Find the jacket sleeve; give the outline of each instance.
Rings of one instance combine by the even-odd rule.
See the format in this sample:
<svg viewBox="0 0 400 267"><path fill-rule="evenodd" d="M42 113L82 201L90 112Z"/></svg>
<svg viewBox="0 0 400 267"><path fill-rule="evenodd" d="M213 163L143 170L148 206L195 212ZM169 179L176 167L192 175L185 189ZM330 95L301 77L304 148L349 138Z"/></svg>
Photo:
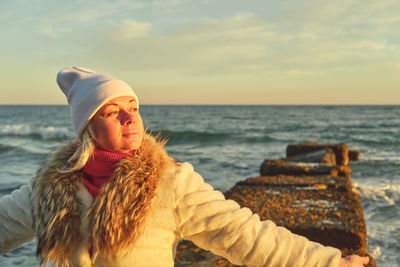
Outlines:
<svg viewBox="0 0 400 267"><path fill-rule="evenodd" d="M30 197L31 189L31 185L25 185L0 199L0 253L5 253L10 251L33 239L35 235L32 225L32 221L31 210L32 210Z"/></svg>
<svg viewBox="0 0 400 267"><path fill-rule="evenodd" d="M214 190L211 185L207 184L198 173L194 172L193 167L188 163L182 163L176 177L175 198L175 214L181 239L189 240L204 249L209 250L215 254L223 256L236 265L259 266L324 266L337 267L342 254L337 248L323 246L318 243L310 241L304 237L292 233L284 227L278 227L271 221L261 221L258 215L253 213L247 208L241 208L234 200L226 200L221 192Z"/></svg>

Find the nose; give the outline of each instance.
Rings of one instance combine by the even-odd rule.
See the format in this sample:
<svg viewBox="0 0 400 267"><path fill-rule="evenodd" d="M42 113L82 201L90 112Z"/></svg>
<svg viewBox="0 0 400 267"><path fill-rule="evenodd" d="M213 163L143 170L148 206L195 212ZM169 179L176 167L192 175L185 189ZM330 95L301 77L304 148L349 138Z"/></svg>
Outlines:
<svg viewBox="0 0 400 267"><path fill-rule="evenodd" d="M135 120L133 114L132 114L128 112L123 112L123 113L120 120L121 120L121 125L127 126L131 124L134 124L135 122Z"/></svg>

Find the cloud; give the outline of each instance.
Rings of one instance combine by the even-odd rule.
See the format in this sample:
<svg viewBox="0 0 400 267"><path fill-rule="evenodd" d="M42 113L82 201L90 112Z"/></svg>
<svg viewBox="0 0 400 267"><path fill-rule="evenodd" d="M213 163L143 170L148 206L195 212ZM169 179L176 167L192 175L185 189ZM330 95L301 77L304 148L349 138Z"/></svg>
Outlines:
<svg viewBox="0 0 400 267"><path fill-rule="evenodd" d="M127 21L116 27L106 30L106 34L99 36L98 44L92 52L92 58L97 54L105 55L96 63L107 62L126 70L127 69L154 72L166 71L184 74L188 77L230 77L274 75L283 75L313 77L326 77L339 71L364 71L368 66L383 67L387 70L397 68L400 57L399 33L394 29L400 28L400 21L397 13L390 10L400 8L400 2L388 0L388 3L369 1L366 7L359 1L325 1L309 0L304 8L300 2L293 2L272 18L249 12L221 18L209 18L189 21L184 24L177 24L160 32L157 24L151 24L147 22Z"/></svg>
<svg viewBox="0 0 400 267"><path fill-rule="evenodd" d="M161 0L156 0L151 2L151 5L155 7L159 7L163 8L167 7L176 6L182 4L182 1L178 0L172 0L164 1L166 0L159 1Z"/></svg>
<svg viewBox="0 0 400 267"><path fill-rule="evenodd" d="M126 20L121 24L109 30L108 34L110 39L114 41L127 41L140 37L142 37L149 33L152 27L151 23L145 22L139 22L131 20Z"/></svg>
<svg viewBox="0 0 400 267"><path fill-rule="evenodd" d="M36 55L29 49L40 48L49 55L34 58L54 64L79 64L124 75L138 77L148 84L164 86L185 88L193 83L200 88L210 88L217 84L224 88L241 88L258 82L259 91L269 88L266 84L275 82L277 88L319 87L328 85L332 87L359 82L361 88L376 86L381 88L383 84L398 84L398 74L400 58L400 29L400 0L349 0L323 1L319 0L257 1L246 2L225 0L217 1L165 0L146 1L116 0L111 2L106 0L92 1L79 0L49 3L42 0L36 0L17 5L10 5L10 13L0 13L0 21L4 21L4 39L13 47L15 43L24 45L23 55ZM30 40L36 44L31 46Z"/></svg>
<svg viewBox="0 0 400 267"><path fill-rule="evenodd" d="M51 28L53 27L48 27L44 29L42 33L43 33L43 35L49 38L54 39L58 37L58 35L54 33L53 29Z"/></svg>
<svg viewBox="0 0 400 267"><path fill-rule="evenodd" d="M132 13L150 6L150 4L144 1L116 0L112 2L106 0L88 1L77 0L73 1L55 2L50 5L45 1L39 0L35 3L29 3L32 5L30 14L23 17L22 20L27 23L40 23L67 24L71 26L79 25L81 27L87 26L92 27L99 25L103 25L115 20L119 20L125 17L129 17ZM26 4L18 8L27 8ZM89 25L83 25L82 23L85 23Z"/></svg>
<svg viewBox="0 0 400 267"><path fill-rule="evenodd" d="M6 12L2 14L0 14L0 21L5 21L9 19L13 14L12 12Z"/></svg>
<svg viewBox="0 0 400 267"><path fill-rule="evenodd" d="M193 23L173 29L165 33L150 33L150 24L128 21L117 27L107 31L106 38L100 41L95 53L101 53L107 55L112 55L110 60L117 61L121 64L127 62L143 69L181 69L194 73L213 73L243 68L259 68L265 55L265 42L279 38L270 27L253 15L248 13L221 20L208 19L198 23Z"/></svg>

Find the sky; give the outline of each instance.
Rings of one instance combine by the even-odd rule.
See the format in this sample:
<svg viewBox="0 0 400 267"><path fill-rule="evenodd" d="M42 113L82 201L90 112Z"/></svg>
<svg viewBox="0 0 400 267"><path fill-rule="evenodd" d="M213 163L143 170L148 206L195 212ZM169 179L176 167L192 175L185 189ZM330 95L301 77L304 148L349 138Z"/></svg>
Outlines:
<svg viewBox="0 0 400 267"><path fill-rule="evenodd" d="M57 72L65 67L80 66L111 75L127 82L133 87L142 104L242 104L273 105L400 104L400 0L282 0L278 1L264 0L155 0L140 1L130 0L76 0L62 1L40 0L0 0L0 7L0 104L68 104L56 82Z"/></svg>

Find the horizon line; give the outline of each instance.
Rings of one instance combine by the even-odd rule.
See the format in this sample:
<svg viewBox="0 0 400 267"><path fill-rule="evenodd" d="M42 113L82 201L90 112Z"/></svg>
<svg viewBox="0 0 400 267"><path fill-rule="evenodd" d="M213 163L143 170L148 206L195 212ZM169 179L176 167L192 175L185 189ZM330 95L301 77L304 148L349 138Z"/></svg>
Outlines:
<svg viewBox="0 0 400 267"><path fill-rule="evenodd" d="M295 103L281 104L193 104L189 103L187 104L140 104L140 106L400 106L400 103L379 104L369 103L365 103L360 104L360 103L332 104L323 103L319 104L310 104L312 103L304 104ZM0 102L0 106L68 106L68 104L1 104Z"/></svg>

